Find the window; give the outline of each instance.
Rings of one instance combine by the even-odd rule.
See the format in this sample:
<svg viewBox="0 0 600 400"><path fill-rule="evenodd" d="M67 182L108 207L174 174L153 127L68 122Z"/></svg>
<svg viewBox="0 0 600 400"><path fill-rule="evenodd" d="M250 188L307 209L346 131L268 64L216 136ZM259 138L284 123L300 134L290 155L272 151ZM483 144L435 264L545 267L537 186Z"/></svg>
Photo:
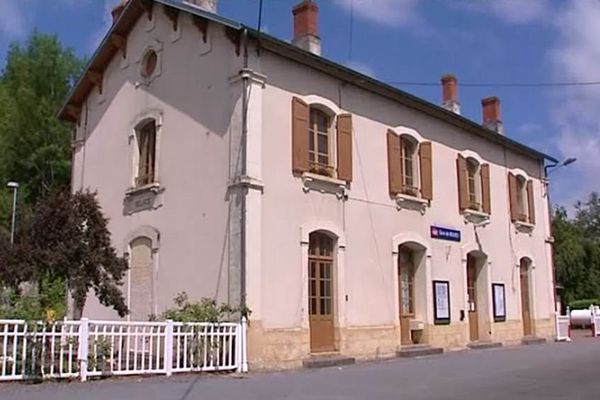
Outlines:
<svg viewBox="0 0 600 400"><path fill-rule="evenodd" d="M156 175L155 171L156 143L156 120L150 120L142 125L140 129L136 132L137 148L138 155L137 169L135 179L135 186L138 187L154 183Z"/></svg>
<svg viewBox="0 0 600 400"><path fill-rule="evenodd" d="M331 119L326 113L318 109L310 107L309 138L309 161L310 171L322 175L333 176L332 157L330 153L330 141Z"/></svg>
<svg viewBox="0 0 600 400"><path fill-rule="evenodd" d="M519 175L517 178L517 194L516 199L517 203L516 205L518 214L517 219L524 222L528 220L528 216L526 203L527 189L527 182L524 176Z"/></svg>
<svg viewBox="0 0 600 400"><path fill-rule="evenodd" d="M415 196L419 195L418 164L418 158L416 154L417 144L413 139L405 135L401 137L401 153L403 173L402 175L403 193Z"/></svg>
<svg viewBox="0 0 600 400"><path fill-rule="evenodd" d="M153 50L149 50L145 55L143 59L142 66L142 76L145 78L150 78L155 73L158 62L158 57L157 53Z"/></svg>
<svg viewBox="0 0 600 400"><path fill-rule="evenodd" d="M478 162L473 158L467 158L467 178L468 186L467 184L468 194L468 208L474 210L478 211L481 209L481 205L480 184L481 180L480 173L480 167Z"/></svg>

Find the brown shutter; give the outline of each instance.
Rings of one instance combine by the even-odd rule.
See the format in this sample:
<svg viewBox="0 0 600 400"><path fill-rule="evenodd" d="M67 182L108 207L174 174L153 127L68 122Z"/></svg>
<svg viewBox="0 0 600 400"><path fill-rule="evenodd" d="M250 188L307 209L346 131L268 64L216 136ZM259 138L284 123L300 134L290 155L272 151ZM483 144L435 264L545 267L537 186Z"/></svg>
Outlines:
<svg viewBox="0 0 600 400"><path fill-rule="evenodd" d="M468 176L467 169L467 160L463 156L459 154L457 160L457 173L458 181L459 209L462 211L468 208L469 197L468 194L468 184L467 180Z"/></svg>
<svg viewBox="0 0 600 400"><path fill-rule="evenodd" d="M296 97L292 98L292 169L294 173L298 173L300 174L309 170L309 114L309 105L302 100Z"/></svg>
<svg viewBox="0 0 600 400"><path fill-rule="evenodd" d="M533 183L530 179L527 183L527 188L526 186L527 193L528 207L528 211L529 223L534 224L535 224L535 211L534 198Z"/></svg>
<svg viewBox="0 0 600 400"><path fill-rule="evenodd" d="M518 192L517 177L513 174L509 172L508 177L509 196L510 210L511 221L514 222L518 220L517 199Z"/></svg>
<svg viewBox="0 0 600 400"><path fill-rule="evenodd" d="M402 171L401 148L401 141L399 136L392 130L388 130L387 135L388 170L389 189L390 195L396 195L402 191Z"/></svg>
<svg viewBox="0 0 600 400"><path fill-rule="evenodd" d="M424 142L419 145L420 170L421 172L421 197L428 200L432 200L433 196L432 167L432 146L431 142Z"/></svg>
<svg viewBox="0 0 600 400"><path fill-rule="evenodd" d="M490 168L489 164L482 164L481 167L481 174L482 196L482 209L484 213L491 214L491 200L490 177Z"/></svg>
<svg viewBox="0 0 600 400"><path fill-rule="evenodd" d="M352 181L352 172L353 167L352 160L352 114L342 114L337 117L337 156L338 160L337 169L337 178L348 182Z"/></svg>

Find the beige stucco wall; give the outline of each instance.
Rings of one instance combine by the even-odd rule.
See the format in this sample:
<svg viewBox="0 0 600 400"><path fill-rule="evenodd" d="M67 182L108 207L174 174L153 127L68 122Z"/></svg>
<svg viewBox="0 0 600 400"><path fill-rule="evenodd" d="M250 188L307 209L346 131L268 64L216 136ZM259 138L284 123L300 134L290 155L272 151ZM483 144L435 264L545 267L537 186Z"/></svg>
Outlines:
<svg viewBox="0 0 600 400"><path fill-rule="evenodd" d="M307 256L309 232L322 229L337 237L334 294L337 347L340 352L362 358L392 356L399 345L398 291L396 265L398 245L407 242L418 243L423 252L416 279L417 301L416 318L425 324L424 341L447 348L464 347L470 338L467 321L459 321L460 310L467 310L466 279L466 255L476 249L488 255L480 277L480 338L516 343L522 335L518 260L526 256L534 262L531 274L532 311L536 332L551 333L553 307L546 204L539 162L403 106L264 51L259 58L251 48L249 63L253 70L249 102L247 173L251 184L246 197L247 297L251 311L249 349L251 367L295 367L310 354L308 314ZM143 18L129 35L126 61L115 57L105 73L104 94L93 93L83 111L74 158L73 187L97 190L117 248L126 253L128 240L144 226L156 231L155 250L156 313L168 307L176 293L186 290L193 298L210 297L239 304L240 205L238 190L228 184L241 166L238 150L241 127L241 83L233 79L243 66L222 28L210 23L208 44L203 42L200 34L186 15L181 18L181 31L177 33L161 11L151 24ZM354 125L353 150L354 178L345 199L328 192L304 191L302 180L291 173L291 103L292 95L319 101L341 112L352 112ZM388 193L385 131L402 126L415 130L424 140L433 141L434 198L423 214L415 210L399 209ZM130 180L130 136L137 120L150 110L162 114L159 148L159 169L163 203L158 209L123 215L123 203ZM459 214L455 159L461 151L472 151L491 166L492 213L489 226L476 228ZM534 180L536 225L531 234L517 232L509 218L507 172L518 167ZM161 75L148 86L139 86L139 58L148 43L161 42ZM432 280L450 280L451 325L434 325ZM491 283L505 283L507 322L492 323ZM463 235L460 243L430 239L430 225L459 229ZM114 314L90 299L85 313L95 318L114 318Z"/></svg>
<svg viewBox="0 0 600 400"><path fill-rule="evenodd" d="M103 94L95 89L83 108L81 122L77 129L77 144L74 156L73 189L87 188L97 191L103 210L108 217L114 245L119 252L126 252L130 241L141 226L152 227L158 233L154 257L154 279L157 287L154 309L157 314L172 305L172 299L178 292L185 291L193 298L214 297L226 302L229 297L229 244L230 216L228 181L230 172L231 120L238 106L241 90L234 91L228 79L240 70L240 61L220 26L210 26L208 42L204 43L200 32L186 14L180 17L180 33L173 33L171 23L157 5L152 23L143 16L129 35L127 43L127 57L124 61L119 53L108 66L104 74ZM157 145L159 179L162 191L162 206L156 209L137 212L131 215L124 215L125 192L131 185L131 136L136 123L149 113L163 120ZM149 44L159 48L161 74L148 86L141 84L139 60ZM97 318L114 318L116 313L99 306L92 295L84 313ZM123 289L127 294L127 281Z"/></svg>

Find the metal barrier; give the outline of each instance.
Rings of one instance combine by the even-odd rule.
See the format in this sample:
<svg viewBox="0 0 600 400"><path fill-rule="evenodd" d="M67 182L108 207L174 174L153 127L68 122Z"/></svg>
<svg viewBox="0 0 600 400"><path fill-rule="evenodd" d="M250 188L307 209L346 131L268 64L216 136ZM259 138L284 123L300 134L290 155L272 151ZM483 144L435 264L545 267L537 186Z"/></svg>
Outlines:
<svg viewBox="0 0 600 400"><path fill-rule="evenodd" d="M596 337L600 335L600 311L598 306L592 305L591 307L590 305L591 316L592 336Z"/></svg>
<svg viewBox="0 0 600 400"><path fill-rule="evenodd" d="M571 342L570 316L568 311L566 315L561 315L557 313L556 316L556 341L560 341Z"/></svg>
<svg viewBox="0 0 600 400"><path fill-rule="evenodd" d="M228 371L247 372L247 322L244 317L240 323L187 323L168 321L152 322L95 321L84 318L78 321L59 321L51 323L29 322L22 320L0 320L0 381L19 380L30 378L80 378L83 382L89 377L107 375L131 375L164 374L168 376L178 372Z"/></svg>

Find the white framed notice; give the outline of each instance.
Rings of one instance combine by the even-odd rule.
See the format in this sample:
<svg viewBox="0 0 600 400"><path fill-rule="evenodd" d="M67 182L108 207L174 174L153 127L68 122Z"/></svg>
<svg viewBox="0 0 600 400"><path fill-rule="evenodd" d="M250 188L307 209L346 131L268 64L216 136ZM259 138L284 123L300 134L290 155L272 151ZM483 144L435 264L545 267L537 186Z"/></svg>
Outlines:
<svg viewBox="0 0 600 400"><path fill-rule="evenodd" d="M450 324L450 300L449 281L437 281L433 281L434 309L434 324Z"/></svg>
<svg viewBox="0 0 600 400"><path fill-rule="evenodd" d="M500 283L492 283L493 305L494 322L504 322L506 319L505 289L505 285Z"/></svg>

